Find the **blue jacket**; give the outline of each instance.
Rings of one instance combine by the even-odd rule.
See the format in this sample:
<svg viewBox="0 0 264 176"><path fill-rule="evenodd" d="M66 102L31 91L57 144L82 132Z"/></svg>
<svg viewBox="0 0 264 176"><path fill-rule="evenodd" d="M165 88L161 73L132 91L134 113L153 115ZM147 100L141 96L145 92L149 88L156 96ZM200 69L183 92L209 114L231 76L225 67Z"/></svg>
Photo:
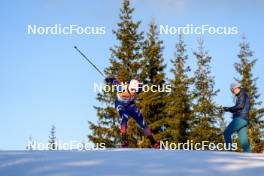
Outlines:
<svg viewBox="0 0 264 176"><path fill-rule="evenodd" d="M238 117L243 119L248 120L250 108L250 98L245 89L243 88L242 87L238 95L236 95L237 98L235 106L231 107L228 108L228 111L232 113L233 113L233 118L238 118Z"/></svg>

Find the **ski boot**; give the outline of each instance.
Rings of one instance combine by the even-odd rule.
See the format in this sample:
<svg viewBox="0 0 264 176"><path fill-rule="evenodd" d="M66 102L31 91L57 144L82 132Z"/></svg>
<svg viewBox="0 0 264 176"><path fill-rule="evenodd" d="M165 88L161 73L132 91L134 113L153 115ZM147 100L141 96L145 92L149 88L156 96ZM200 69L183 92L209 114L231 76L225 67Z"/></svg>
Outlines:
<svg viewBox="0 0 264 176"><path fill-rule="evenodd" d="M122 133L121 136L121 148L128 148L129 144L128 145L127 137L126 133Z"/></svg>
<svg viewBox="0 0 264 176"><path fill-rule="evenodd" d="M152 146L152 148L159 149L160 149L160 144L154 139L152 135L151 135L147 137L149 138L147 139L149 139Z"/></svg>
<svg viewBox="0 0 264 176"><path fill-rule="evenodd" d="M151 148L160 149L160 144L159 143L155 143L155 144L151 146L153 147Z"/></svg>
<svg viewBox="0 0 264 176"><path fill-rule="evenodd" d="M121 146L121 148L128 148L128 146L129 146L127 141L122 141Z"/></svg>

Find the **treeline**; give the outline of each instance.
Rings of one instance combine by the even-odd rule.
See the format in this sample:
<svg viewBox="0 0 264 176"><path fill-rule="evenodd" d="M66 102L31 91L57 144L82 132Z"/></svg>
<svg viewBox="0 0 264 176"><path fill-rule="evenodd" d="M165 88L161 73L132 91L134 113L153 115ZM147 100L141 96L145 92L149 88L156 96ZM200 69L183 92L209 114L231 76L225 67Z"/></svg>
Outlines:
<svg viewBox="0 0 264 176"><path fill-rule="evenodd" d="M113 31L119 44L111 47L110 66L104 70L105 74L109 77L117 77L124 82L135 78L148 85L157 85L172 84L172 90L170 93L158 92L144 92L140 94L138 104L146 122L157 140L180 143L190 140L194 142L208 141L216 143L220 142L224 142L222 134L225 125L214 99L219 91L215 86L215 80L212 74L210 65L212 58L205 48L204 42L200 37L197 41L198 48L193 53L197 66L197 70L192 70L186 63L189 58L183 36L180 35L176 45L174 58L170 62L171 72L173 75L173 79L166 78L165 72L166 64L164 63L163 52L164 47L163 42L158 37L157 28L153 20L150 24L148 32L139 31L140 21L134 21L132 17L134 9L130 7L130 0L124 0L119 16L118 29ZM251 103L252 107L249 119L249 132L250 144L255 152L260 151L263 144L263 140L261 140L261 131L264 128L262 120L264 109L260 108L261 102L258 100L260 95L257 90L256 82L257 78L254 77L252 72L257 60L252 58L254 53L250 50L248 43L244 37L240 45L240 52L238 55L239 61L233 65L240 76L235 79L243 85L248 91L251 98ZM107 92L97 94L97 100L106 106L100 107L96 107L98 119L97 124L89 122L89 127L92 131L92 134L88 135L89 140L95 143L105 143L107 147L115 147L120 141L120 131L119 129L120 119L114 107L115 93ZM129 120L127 134L130 147L150 147L149 143L142 132L133 120Z"/></svg>

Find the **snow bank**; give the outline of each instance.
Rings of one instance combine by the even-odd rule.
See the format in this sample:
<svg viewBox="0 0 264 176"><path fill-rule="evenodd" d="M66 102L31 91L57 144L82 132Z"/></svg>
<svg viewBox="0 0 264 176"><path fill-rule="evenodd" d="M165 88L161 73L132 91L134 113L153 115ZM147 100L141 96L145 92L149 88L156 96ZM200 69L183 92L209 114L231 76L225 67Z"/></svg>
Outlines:
<svg viewBox="0 0 264 176"><path fill-rule="evenodd" d="M246 176L250 175L259 176L264 176L264 154L237 153L225 152L201 151L171 151L152 149L108 149L103 151L0 151L0 175L3 176L94 176L114 176L165 175L188 175L209 176L213 175L238 176Z"/></svg>

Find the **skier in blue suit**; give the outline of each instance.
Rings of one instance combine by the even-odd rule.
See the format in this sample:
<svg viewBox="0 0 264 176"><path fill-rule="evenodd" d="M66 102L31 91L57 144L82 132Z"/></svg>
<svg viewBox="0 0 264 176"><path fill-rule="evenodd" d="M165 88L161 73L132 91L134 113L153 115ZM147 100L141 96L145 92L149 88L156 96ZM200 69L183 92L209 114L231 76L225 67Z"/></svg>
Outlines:
<svg viewBox="0 0 264 176"><path fill-rule="evenodd" d="M120 81L116 78L106 78L106 82L111 83L114 85L117 85L117 92L115 102L115 107L117 110L121 119L121 143L122 147L128 147L127 137L126 133L127 131L128 117L132 117L143 130L145 134L148 138L153 148L159 148L160 146L153 137L153 136L147 125L144 120L139 108L135 105L135 100L137 96L137 95L141 90L142 92L142 87L140 83L137 80L133 79L128 83L124 83Z"/></svg>

